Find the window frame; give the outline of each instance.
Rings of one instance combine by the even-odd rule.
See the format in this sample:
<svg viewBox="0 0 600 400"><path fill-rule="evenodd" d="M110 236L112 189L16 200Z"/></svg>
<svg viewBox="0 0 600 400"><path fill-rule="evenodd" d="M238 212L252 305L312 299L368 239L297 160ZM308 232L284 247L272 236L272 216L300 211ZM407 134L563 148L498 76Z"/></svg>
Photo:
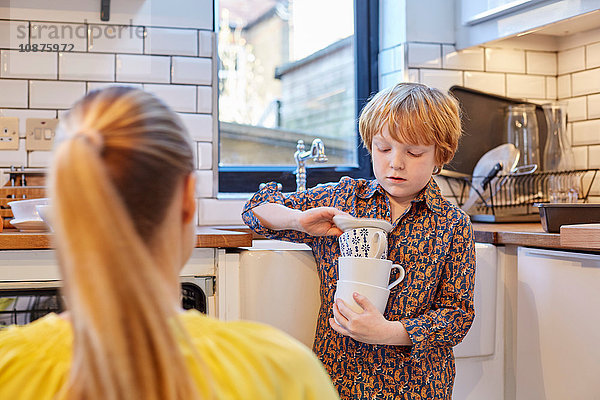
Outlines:
<svg viewBox="0 0 600 400"><path fill-rule="evenodd" d="M357 166L318 166L311 163L307 165L307 187L313 187L320 183L339 181L341 177L346 176L371 179L373 175L370 155L362 144L358 130L358 115L372 94L378 91L379 16L379 0L354 0L354 15L355 27L354 44L355 66L355 112L357 123ZM295 166L286 167L278 166L218 166L218 193L252 193L257 191L261 183L273 181L281 183L283 192L296 192L296 177L294 173ZM296 148L290 148L290 159Z"/></svg>

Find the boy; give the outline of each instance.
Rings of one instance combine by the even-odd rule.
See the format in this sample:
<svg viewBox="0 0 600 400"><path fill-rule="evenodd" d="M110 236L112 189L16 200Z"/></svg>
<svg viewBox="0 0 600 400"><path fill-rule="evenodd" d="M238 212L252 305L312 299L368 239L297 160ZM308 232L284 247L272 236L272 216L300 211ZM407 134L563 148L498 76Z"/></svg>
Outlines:
<svg viewBox="0 0 600 400"><path fill-rule="evenodd" d="M343 178L337 183L323 185L301 192L286 194L277 191L274 183L268 184L246 204L243 213L244 222L257 232L273 238L306 243L312 248L318 267L321 301L314 350L326 367L342 399L397 399L451 399L455 370L452 348L465 336L473 320L473 294L475 259L472 229L468 216L441 196L440 190L432 177L454 156L461 132L459 108L456 100L436 89L413 83L401 83L377 93L361 111L359 130L364 144L371 154L375 180ZM392 289L385 313L381 314L366 298L355 293L354 298L363 309L363 313L355 313L341 300L334 301L337 276L337 259L340 254L337 238L342 232L333 223L333 215L347 213L356 217L385 219L395 226L388 236L388 259L403 265L407 275L402 283Z"/></svg>

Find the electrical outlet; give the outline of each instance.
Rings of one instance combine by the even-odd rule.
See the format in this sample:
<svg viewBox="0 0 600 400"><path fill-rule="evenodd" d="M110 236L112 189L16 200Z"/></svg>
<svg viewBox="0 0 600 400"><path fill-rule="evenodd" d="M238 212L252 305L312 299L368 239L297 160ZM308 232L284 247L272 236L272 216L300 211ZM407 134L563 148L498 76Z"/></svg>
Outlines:
<svg viewBox="0 0 600 400"><path fill-rule="evenodd" d="M26 121L26 150L51 150L53 145L55 135L55 131L58 124L58 119L27 118Z"/></svg>
<svg viewBox="0 0 600 400"><path fill-rule="evenodd" d="M5 150L19 150L19 123L18 118L14 117L0 117L0 149Z"/></svg>

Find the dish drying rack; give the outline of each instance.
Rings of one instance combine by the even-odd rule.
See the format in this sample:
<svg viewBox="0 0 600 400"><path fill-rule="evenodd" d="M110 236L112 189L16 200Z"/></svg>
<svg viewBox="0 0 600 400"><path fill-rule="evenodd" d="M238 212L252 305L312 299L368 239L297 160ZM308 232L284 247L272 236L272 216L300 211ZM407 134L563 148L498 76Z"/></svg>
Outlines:
<svg viewBox="0 0 600 400"><path fill-rule="evenodd" d="M473 206L467 211L474 222L518 222L539 221L540 217L538 208L533 204L550 202L548 184L551 179L576 179L579 183L578 202L586 203L594 181L599 174L600 169L578 169L576 170L532 172L534 173L497 175L479 189L472 184L475 179L480 182L487 177L472 176L447 170L443 170L440 176L445 178L450 191L457 200L457 204L461 207L472 194L478 196L477 200Z"/></svg>

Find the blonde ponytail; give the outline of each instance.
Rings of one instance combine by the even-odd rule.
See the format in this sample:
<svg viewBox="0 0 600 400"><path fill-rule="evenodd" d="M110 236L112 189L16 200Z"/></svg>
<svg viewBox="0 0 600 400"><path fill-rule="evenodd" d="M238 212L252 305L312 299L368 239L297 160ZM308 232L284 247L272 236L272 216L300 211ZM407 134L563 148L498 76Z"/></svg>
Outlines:
<svg viewBox="0 0 600 400"><path fill-rule="evenodd" d="M193 169L193 155L183 128L174 114L154 97L142 91L125 88L111 88L89 95L73 107L63 126L66 137L56 150L49 180L50 195L54 211L54 225L61 268L65 282L64 292L71 318L74 335L73 359L70 378L65 388L68 399L146 400L197 399L199 391L188 370L177 340L184 333L177 322L175 306L165 301L171 294L148 248L148 243L165 214L175 188ZM157 170L164 175L155 176Z"/></svg>

